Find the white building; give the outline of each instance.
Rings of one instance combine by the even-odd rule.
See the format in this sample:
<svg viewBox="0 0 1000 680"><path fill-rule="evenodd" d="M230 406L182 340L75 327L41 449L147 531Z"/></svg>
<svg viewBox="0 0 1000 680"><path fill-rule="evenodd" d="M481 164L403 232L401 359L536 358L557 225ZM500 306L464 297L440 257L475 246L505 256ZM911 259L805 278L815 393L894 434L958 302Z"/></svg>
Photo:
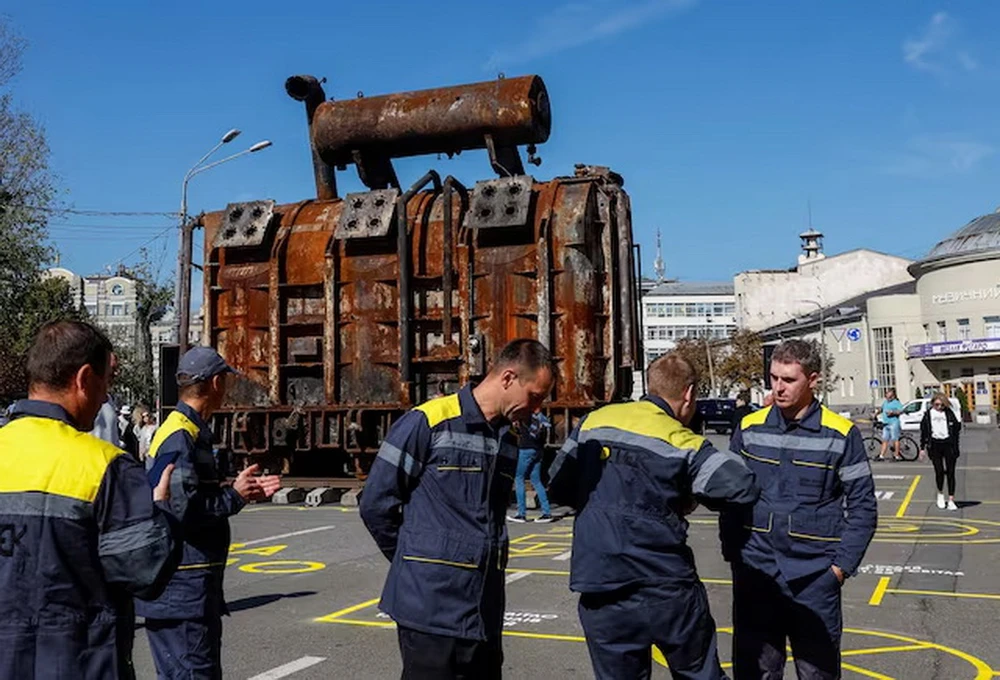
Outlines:
<svg viewBox="0 0 1000 680"><path fill-rule="evenodd" d="M834 360L833 372L836 377L827 401L835 408L861 410L882 399L885 387L895 388L903 402L939 390L951 396L963 391L973 421L994 423L1000 410L1000 212L978 217L937 244L925 257L907 268L916 280L878 289L796 317L762 332L766 343L789 337L821 338L819 331L821 324Z"/></svg>
<svg viewBox="0 0 1000 680"><path fill-rule="evenodd" d="M908 270L911 260L866 249L856 249L832 256L825 256L822 251L822 233L811 228L798 236L802 241L802 251L794 268L778 270L752 270L739 273L734 278L737 323L740 328L759 331L783 324L799 316L813 312L820 307L829 307L872 291L912 281L913 277Z"/></svg>
<svg viewBox="0 0 1000 680"><path fill-rule="evenodd" d="M82 277L65 268L55 267L46 271L48 276L61 278L67 282L77 306L86 309L94 323L104 328L113 341L135 343L137 330L136 304L137 300L137 289L136 282L128 277L108 275L98 275Z"/></svg>
<svg viewBox="0 0 1000 680"><path fill-rule="evenodd" d="M646 365L673 348L679 339L690 338L717 340L730 337L736 331L735 302L732 283L726 282L665 282L658 285L642 297L642 324Z"/></svg>

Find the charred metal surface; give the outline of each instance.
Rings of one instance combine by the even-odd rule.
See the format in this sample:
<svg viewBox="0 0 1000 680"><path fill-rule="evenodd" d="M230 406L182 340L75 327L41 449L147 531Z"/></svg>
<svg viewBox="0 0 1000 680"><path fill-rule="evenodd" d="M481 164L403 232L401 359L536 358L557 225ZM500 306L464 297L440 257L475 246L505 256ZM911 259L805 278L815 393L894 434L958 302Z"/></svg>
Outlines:
<svg viewBox="0 0 1000 680"><path fill-rule="evenodd" d="M530 176L521 176L488 180L477 182L472 192L472 205L467 225L473 229L524 226L528 221L534 181Z"/></svg>
<svg viewBox="0 0 1000 680"><path fill-rule="evenodd" d="M387 235L391 227L399 192L397 188L367 192L347 194L334 237L340 239L383 237Z"/></svg>
<svg viewBox="0 0 1000 680"><path fill-rule="evenodd" d="M577 166L573 175L540 182L524 175L481 181L469 192L457 179L429 172L405 192L391 189L352 194L341 200L328 190L319 199L271 207L263 227L251 236L227 234L233 207L204 216L206 252L205 303L208 339L242 375L214 424L220 444L237 456L295 456L295 471L362 474L393 421L414 404L450 392L484 375L500 347L516 337L535 337L548 346L558 360L561 376L546 409L555 425L548 445L557 446L585 412L603 403L628 397L641 358L629 200L619 175L599 166ZM316 158L323 164L485 147L489 136L497 150L548 136L548 108L540 80L527 78L345 102L322 102L309 79L289 83L289 92L311 105Z"/></svg>
<svg viewBox="0 0 1000 680"><path fill-rule="evenodd" d="M275 202L271 200L229 204L226 209L223 226L216 234L214 247L235 247L260 246L266 237L268 228L272 220Z"/></svg>

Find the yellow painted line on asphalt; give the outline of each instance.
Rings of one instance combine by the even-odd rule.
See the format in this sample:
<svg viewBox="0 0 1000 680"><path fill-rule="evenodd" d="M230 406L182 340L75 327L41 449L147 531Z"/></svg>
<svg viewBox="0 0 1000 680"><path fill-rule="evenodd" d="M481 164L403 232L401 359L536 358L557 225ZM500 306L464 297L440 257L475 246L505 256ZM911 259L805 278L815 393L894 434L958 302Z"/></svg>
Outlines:
<svg viewBox="0 0 1000 680"><path fill-rule="evenodd" d="M842 662L841 667L845 670L849 670L864 676L877 679L875 680L896 680L891 676L886 675L850 664Z"/></svg>
<svg viewBox="0 0 1000 680"><path fill-rule="evenodd" d="M908 491L896 513L895 517L899 518L903 517L911 501L921 478L921 475L916 475L910 486Z"/></svg>
<svg viewBox="0 0 1000 680"><path fill-rule="evenodd" d="M328 622L333 621L347 615L376 604L380 601L380 598L375 598L343 609L316 619L316 621Z"/></svg>
<svg viewBox="0 0 1000 680"><path fill-rule="evenodd" d="M878 606L880 605L885 594L891 577L881 577L878 582L868 603L871 606Z"/></svg>
<svg viewBox="0 0 1000 680"><path fill-rule="evenodd" d="M860 656L868 654L874 654L900 652L907 651L918 651L928 649L928 645L923 643L873 648L854 649L841 652L841 656Z"/></svg>
<svg viewBox="0 0 1000 680"><path fill-rule="evenodd" d="M960 598L975 599L1000 600L1000 594L970 593L939 591L907 589L886 589L888 593L894 594L926 596L934 596Z"/></svg>
<svg viewBox="0 0 1000 680"><path fill-rule="evenodd" d="M503 636L529 638L547 640L578 642L586 642L585 638L581 636L537 633L521 631L512 631L507 630L503 631Z"/></svg>

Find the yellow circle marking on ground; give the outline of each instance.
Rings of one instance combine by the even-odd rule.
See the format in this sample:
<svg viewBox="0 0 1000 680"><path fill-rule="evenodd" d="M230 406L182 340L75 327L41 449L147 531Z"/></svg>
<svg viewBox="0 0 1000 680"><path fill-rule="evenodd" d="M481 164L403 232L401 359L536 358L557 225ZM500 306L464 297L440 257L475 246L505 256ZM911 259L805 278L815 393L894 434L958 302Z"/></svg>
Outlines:
<svg viewBox="0 0 1000 680"><path fill-rule="evenodd" d="M994 670L982 660L960 650L935 643L897 634L862 629L844 628L845 633L872 637L904 643L923 649L940 651L958 658L967 662L975 669L976 673L972 680L989 680L995 676ZM896 650L875 647L869 651L864 648L845 650L842 655L851 657L889 653ZM667 667L666 661L661 651L654 646L653 651L653 660L660 665ZM717 632L732 634L732 627L717 628ZM724 663L722 667L731 668L731 663ZM867 669L857 668L857 672L869 671Z"/></svg>
<svg viewBox="0 0 1000 680"><path fill-rule="evenodd" d="M239 567L239 570L249 573L272 574L289 574L304 573L321 570L326 568L325 563L306 561L282 560L277 560L273 561L246 564Z"/></svg>
<svg viewBox="0 0 1000 680"><path fill-rule="evenodd" d="M901 520L885 518L881 519L873 541L885 543L901 543L924 542L932 544L991 544L1000 543L1000 522L985 520L905 517ZM919 533L925 529L929 533Z"/></svg>

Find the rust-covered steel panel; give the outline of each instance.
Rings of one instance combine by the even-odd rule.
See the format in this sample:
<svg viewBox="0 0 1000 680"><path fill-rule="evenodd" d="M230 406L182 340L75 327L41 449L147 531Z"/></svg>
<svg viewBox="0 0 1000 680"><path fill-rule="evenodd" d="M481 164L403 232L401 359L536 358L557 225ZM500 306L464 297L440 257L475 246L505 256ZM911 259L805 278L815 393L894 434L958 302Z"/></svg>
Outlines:
<svg viewBox="0 0 1000 680"><path fill-rule="evenodd" d="M252 239L232 232L231 226L248 222L239 204L203 216L206 248L206 337L242 375L215 424L223 446L238 454L268 454L295 461L296 471L330 471L330 461L336 460L337 471L362 471L365 459L356 454L374 452L392 421L413 405L479 378L503 344L518 337L535 337L551 348L559 363L560 378L546 407L556 426L551 444L558 444L578 417L598 405L629 397L640 354L629 202L620 177L601 166L577 166L574 175L540 182L527 175L495 178L468 188L454 178L428 173L421 190L374 190L331 199L272 206L270 221ZM534 80L512 79L498 82L530 91Z"/></svg>

